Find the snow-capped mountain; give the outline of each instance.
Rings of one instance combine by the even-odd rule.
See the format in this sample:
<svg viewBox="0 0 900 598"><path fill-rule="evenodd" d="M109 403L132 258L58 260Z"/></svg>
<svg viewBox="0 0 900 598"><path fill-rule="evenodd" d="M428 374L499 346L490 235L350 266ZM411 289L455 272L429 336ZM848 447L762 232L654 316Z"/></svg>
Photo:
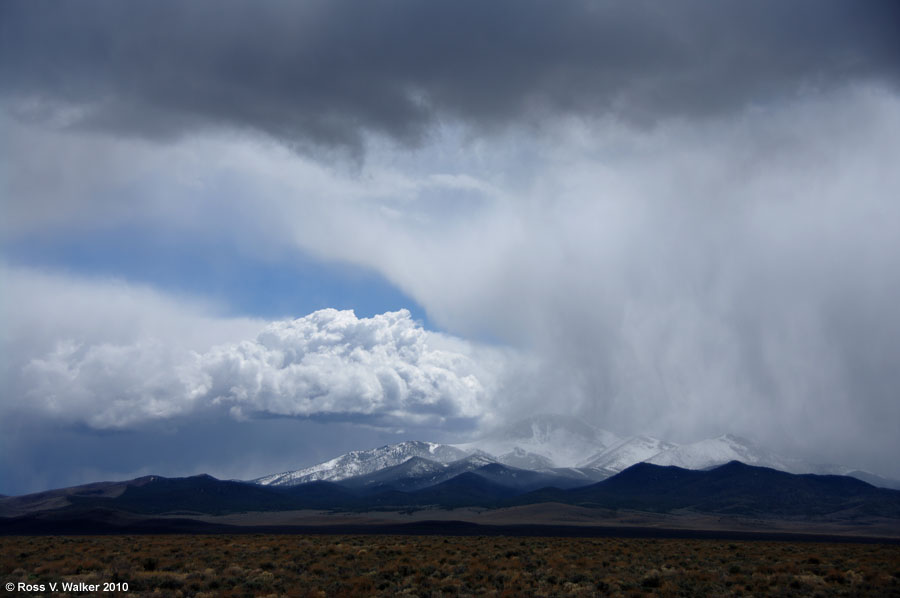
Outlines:
<svg viewBox="0 0 900 598"><path fill-rule="evenodd" d="M616 473L621 471L635 464L652 458L663 452L669 451L679 446L675 444L647 436L632 436L613 445L603 451L592 456L582 463L582 467L600 469Z"/></svg>
<svg viewBox="0 0 900 598"><path fill-rule="evenodd" d="M531 417L501 428L482 440L458 445L452 445L415 441L409 441L368 450L354 451L322 463L301 469L264 476L253 481L261 485L292 486L314 481L339 481L376 472L402 464L414 457L420 457L434 463L447 464L472 456L481 456L485 463L494 462L521 469L546 472L553 475L589 480L603 479L613 472L595 471L591 468L572 469L587 455L596 454L620 440L614 434L590 425L574 417L558 415L541 415ZM556 472L549 470L563 467Z"/></svg>
<svg viewBox="0 0 900 598"><path fill-rule="evenodd" d="M689 469L707 469L736 460L749 465L762 466L792 473L807 473L849 475L886 487L896 486L900 483L846 467L813 464L775 454L745 439L729 434L688 444L680 445L647 436L634 436L623 439L574 417L558 415L538 415L510 424L475 442L454 445L409 441L368 450L354 451L311 467L261 477L253 481L262 485L293 486L319 480L336 482L359 477L363 484L380 484L390 479L395 484L423 487L432 481L436 483L487 464L495 463L552 477L573 480L566 485L599 481L641 462L659 465L672 465Z"/></svg>
<svg viewBox="0 0 900 598"><path fill-rule="evenodd" d="M703 440L693 443L670 448L642 461L658 465L672 465L688 469L705 469L735 460L749 465L762 466L800 474L804 470L811 471L811 467L804 464L798 460L781 457L763 449L748 440L730 434L726 434L716 438Z"/></svg>
<svg viewBox="0 0 900 598"><path fill-rule="evenodd" d="M597 454L620 440L615 434L593 426L576 417L561 415L537 415L516 422L498 429L480 440L455 446L463 450L479 449L493 455L502 455L501 462L516 467L573 467L584 460L586 456Z"/></svg>
<svg viewBox="0 0 900 598"><path fill-rule="evenodd" d="M470 453L453 446L428 442L409 441L368 450L353 451L320 464L298 470L264 476L253 481L261 485L292 486L314 481L338 481L361 475L368 474L390 467L402 464L413 457L420 457L439 463L449 463L466 457Z"/></svg>

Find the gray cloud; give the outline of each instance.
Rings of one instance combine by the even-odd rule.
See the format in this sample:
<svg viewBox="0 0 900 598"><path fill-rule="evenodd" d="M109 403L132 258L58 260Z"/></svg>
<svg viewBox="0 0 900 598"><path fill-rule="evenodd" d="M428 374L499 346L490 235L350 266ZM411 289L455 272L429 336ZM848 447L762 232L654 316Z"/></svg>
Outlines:
<svg viewBox="0 0 900 598"><path fill-rule="evenodd" d="M205 412L172 420L160 420L125 430L99 432L93 428L58 422L48 422L46 418L22 414L4 416L3 433L0 437L0 477L3 494L18 494L105 480L123 480L150 474L183 476L207 473L223 479L251 479L274 472L312 465L363 446L373 447L396 442L406 437L389 431L342 422L289 418L237 420L227 415Z"/></svg>
<svg viewBox="0 0 900 598"><path fill-rule="evenodd" d="M647 432L678 440L691 440L732 430L813 459L868 463L870 468L897 471L890 455L900 449L893 424L900 416L894 390L900 379L886 356L900 353L900 261L897 170L891 165L900 148L900 103L893 92L878 88L863 88L743 112L739 118L698 123L667 123L647 132L607 121L573 124L544 137L527 134L475 147L492 159L507 158L496 170L507 180L499 197L485 200L487 207L466 212L464 227L444 226L436 237L430 225L383 219L362 206L325 212L327 235L302 224L298 238L321 252L377 267L429 310L429 318L457 334L495 337L540 357L541 365L507 389L506 416L552 408L573 413L621 433Z"/></svg>
<svg viewBox="0 0 900 598"><path fill-rule="evenodd" d="M553 114L616 115L641 123L668 116L704 117L869 79L897 82L899 7L889 0L868 2L843 0L783 2L608 2L475 1L443 2L318 0L310 2L158 2L125 5L114 1L58 5L37 1L5 2L0 10L0 89L20 117L160 138L180 134L190 129L224 126L261 131L300 148L314 144L358 149L368 134L383 134L403 143L423 143L432 125L453 118L483 128L543 119Z"/></svg>

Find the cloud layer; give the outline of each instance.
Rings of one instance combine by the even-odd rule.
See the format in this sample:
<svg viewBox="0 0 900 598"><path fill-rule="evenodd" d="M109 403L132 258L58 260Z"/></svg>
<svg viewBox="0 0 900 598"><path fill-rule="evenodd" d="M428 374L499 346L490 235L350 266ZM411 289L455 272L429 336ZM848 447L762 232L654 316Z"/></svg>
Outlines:
<svg viewBox="0 0 900 598"><path fill-rule="evenodd" d="M479 128L540 121L553 114L619 115L640 123L671 116L704 117L824 90L859 80L896 80L898 6L889 0L860 3L841 0L736 2L564 2L549 6L540 0L484 2L473 0L450 2L316 0L302 3L260 2L251 7L237 1L184 3L167 0L134 7L111 1L48 7L44 2L4 2L0 28L0 77L4 96L16 102L23 117L157 138L179 136L190 130L223 126L261 131L299 148L315 144L359 149L368 134L384 134L403 143L419 144L427 138L431 126L443 119L460 119Z"/></svg>

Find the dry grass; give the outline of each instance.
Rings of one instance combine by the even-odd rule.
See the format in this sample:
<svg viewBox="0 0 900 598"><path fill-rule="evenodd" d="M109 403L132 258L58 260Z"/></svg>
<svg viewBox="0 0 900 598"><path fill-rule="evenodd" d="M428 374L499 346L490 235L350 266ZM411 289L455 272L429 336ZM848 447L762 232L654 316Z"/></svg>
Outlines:
<svg viewBox="0 0 900 598"><path fill-rule="evenodd" d="M128 596L189 597L326 596L330 597L385 596L613 596L628 597L653 596L900 596L900 546L864 544L805 544L701 540L589 539L495 537L379 536L165 536L43 537L0 537L0 583L23 582L34 584L67 581L94 583L128 582Z"/></svg>

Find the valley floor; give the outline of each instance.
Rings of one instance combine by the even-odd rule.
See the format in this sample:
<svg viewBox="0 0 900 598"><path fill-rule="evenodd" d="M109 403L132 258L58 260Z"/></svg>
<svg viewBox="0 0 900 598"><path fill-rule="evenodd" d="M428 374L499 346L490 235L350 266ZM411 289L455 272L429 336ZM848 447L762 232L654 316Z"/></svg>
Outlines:
<svg viewBox="0 0 900 598"><path fill-rule="evenodd" d="M0 582L36 586L68 582L128 584L119 595L168 597L252 596L615 596L619 597L688 596L900 596L900 545L805 543L718 540L453 536L313 535L241 535L42 537L0 537ZM62 597L78 593L15 590L4 595L49 595Z"/></svg>
<svg viewBox="0 0 900 598"><path fill-rule="evenodd" d="M405 524L429 521L458 521L487 526L567 526L610 528L641 528L691 531L730 532L753 534L806 534L900 539L900 527L895 519L875 518L846 520L799 521L721 516L688 512L658 513L620 509L589 508L557 503L539 503L508 508L492 509L481 508L425 509L402 511L337 512L311 510L295 511L238 513L219 516L192 515L191 518L209 523L240 526L374 526Z"/></svg>

